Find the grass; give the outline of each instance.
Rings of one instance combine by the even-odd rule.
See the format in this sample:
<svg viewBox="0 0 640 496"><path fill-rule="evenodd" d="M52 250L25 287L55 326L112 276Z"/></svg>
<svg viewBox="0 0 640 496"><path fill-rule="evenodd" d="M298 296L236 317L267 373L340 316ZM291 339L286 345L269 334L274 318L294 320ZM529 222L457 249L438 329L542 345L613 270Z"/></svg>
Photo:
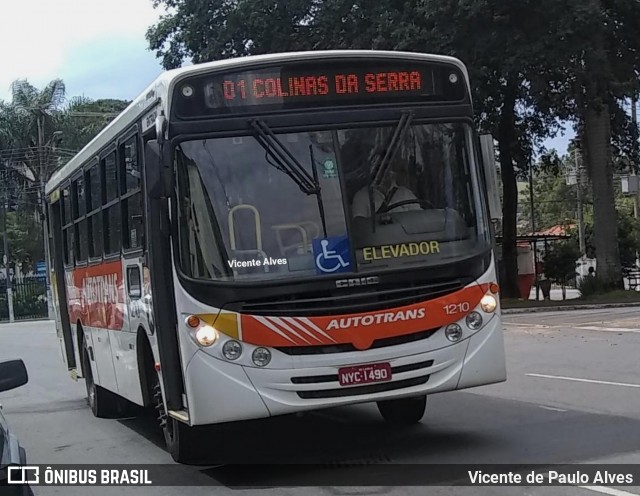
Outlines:
<svg viewBox="0 0 640 496"><path fill-rule="evenodd" d="M581 297L576 299L545 301L510 299L501 299L502 308L508 309L513 308L526 308L553 307L600 304L633 303L640 305L640 292L625 290L617 290L606 293L594 295L587 297Z"/></svg>

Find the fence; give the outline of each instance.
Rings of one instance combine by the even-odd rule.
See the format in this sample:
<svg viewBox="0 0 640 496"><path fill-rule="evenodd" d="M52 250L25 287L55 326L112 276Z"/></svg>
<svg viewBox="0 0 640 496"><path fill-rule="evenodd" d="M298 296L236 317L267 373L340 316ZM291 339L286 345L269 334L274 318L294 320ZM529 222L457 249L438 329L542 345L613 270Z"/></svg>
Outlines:
<svg viewBox="0 0 640 496"><path fill-rule="evenodd" d="M21 320L47 318L48 314L48 308L46 296L46 277L43 275L17 275L12 277L11 281L13 298L13 310L15 320ZM7 294L7 283L5 278L0 279L0 321L9 321L9 308Z"/></svg>

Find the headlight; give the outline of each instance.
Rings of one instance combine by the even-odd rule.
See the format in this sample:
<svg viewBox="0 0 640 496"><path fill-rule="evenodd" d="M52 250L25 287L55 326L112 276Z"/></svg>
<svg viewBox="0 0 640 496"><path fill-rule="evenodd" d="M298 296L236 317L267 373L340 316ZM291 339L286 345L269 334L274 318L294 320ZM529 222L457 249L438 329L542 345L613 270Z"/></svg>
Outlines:
<svg viewBox="0 0 640 496"><path fill-rule="evenodd" d="M204 347L208 347L214 344L218 336L217 332L214 328L209 325L204 325L196 331L195 337L197 341L200 345Z"/></svg>
<svg viewBox="0 0 640 496"><path fill-rule="evenodd" d="M268 349L261 347L254 349L252 356L252 360L255 365L259 367L264 367L270 362L271 358L271 353Z"/></svg>
<svg viewBox="0 0 640 496"><path fill-rule="evenodd" d="M460 340L463 332L461 326L455 323L448 325L445 330L445 335L447 339L453 342L456 342Z"/></svg>
<svg viewBox="0 0 640 496"><path fill-rule="evenodd" d="M479 330L483 323L483 319L481 314L477 312L473 311L467 315L466 319L466 323L470 330Z"/></svg>
<svg viewBox="0 0 640 496"><path fill-rule="evenodd" d="M235 360L239 358L242 353L242 346L240 342L233 340L229 340L224 344L222 348L222 352L225 358L229 360Z"/></svg>
<svg viewBox="0 0 640 496"><path fill-rule="evenodd" d="M492 313L496 310L497 306L497 300L493 295L487 294L483 296L480 302L480 306L483 311L487 313Z"/></svg>

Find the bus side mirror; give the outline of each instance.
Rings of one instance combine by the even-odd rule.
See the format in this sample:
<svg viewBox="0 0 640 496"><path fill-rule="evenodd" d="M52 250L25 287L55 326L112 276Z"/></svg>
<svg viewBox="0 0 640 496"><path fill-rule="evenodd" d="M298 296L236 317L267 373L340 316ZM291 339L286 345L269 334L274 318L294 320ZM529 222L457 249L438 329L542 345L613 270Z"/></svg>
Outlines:
<svg viewBox="0 0 640 496"><path fill-rule="evenodd" d="M154 199L160 199L165 197L165 189L161 148L156 140L151 140L145 143L145 158L144 169L146 190L149 198Z"/></svg>
<svg viewBox="0 0 640 496"><path fill-rule="evenodd" d="M0 362L0 392L7 391L22 386L28 382L28 376L26 368L22 359L5 361Z"/></svg>
<svg viewBox="0 0 640 496"><path fill-rule="evenodd" d="M494 140L491 134L480 135L480 144L482 157L482 161L486 183L490 217L492 221L499 221L502 217L502 212L497 175L495 156Z"/></svg>

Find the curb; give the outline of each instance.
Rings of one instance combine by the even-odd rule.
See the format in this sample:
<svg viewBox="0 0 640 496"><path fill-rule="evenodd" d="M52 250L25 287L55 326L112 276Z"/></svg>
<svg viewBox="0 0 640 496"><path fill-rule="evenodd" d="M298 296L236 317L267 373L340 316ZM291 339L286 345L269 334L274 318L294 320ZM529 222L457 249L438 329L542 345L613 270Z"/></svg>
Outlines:
<svg viewBox="0 0 640 496"><path fill-rule="evenodd" d="M636 307L640 309L640 302L635 302L633 303L613 303L591 304L561 305L563 306L543 307L515 308L510 308L502 309L501 313L504 315L513 314L535 313L554 312L585 310L607 309L610 308L629 308Z"/></svg>

